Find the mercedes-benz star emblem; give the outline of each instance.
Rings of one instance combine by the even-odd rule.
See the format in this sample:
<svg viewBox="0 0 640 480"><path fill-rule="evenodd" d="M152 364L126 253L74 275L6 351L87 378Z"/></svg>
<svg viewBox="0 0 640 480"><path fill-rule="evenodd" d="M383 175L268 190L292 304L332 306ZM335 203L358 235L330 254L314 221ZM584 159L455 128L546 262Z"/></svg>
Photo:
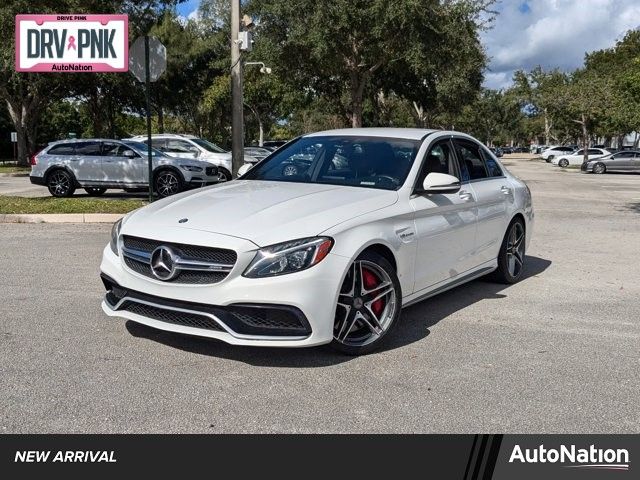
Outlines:
<svg viewBox="0 0 640 480"><path fill-rule="evenodd" d="M166 246L160 246L152 252L150 264L151 270L155 277L163 281L167 281L170 280L176 276L178 272L175 265L176 256L172 249Z"/></svg>

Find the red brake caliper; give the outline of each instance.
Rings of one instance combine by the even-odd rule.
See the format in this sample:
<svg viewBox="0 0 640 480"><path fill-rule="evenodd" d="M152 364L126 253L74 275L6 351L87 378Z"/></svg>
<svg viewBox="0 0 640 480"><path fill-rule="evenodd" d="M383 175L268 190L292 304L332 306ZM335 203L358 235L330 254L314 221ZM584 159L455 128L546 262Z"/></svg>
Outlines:
<svg viewBox="0 0 640 480"><path fill-rule="evenodd" d="M364 267L362 271L363 277L363 281L365 289L370 290L374 289L381 283L373 272L365 268ZM384 308L384 300L385 299L381 298L372 303L371 308L374 314L379 317L382 312Z"/></svg>

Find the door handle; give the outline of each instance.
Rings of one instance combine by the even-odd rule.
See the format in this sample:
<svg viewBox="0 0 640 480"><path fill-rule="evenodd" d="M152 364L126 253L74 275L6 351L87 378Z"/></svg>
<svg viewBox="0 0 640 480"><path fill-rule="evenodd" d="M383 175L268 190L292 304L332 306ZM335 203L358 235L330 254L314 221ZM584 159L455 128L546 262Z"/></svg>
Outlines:
<svg viewBox="0 0 640 480"><path fill-rule="evenodd" d="M506 186L502 186L501 188L501 192L506 195L511 195L512 191L512 189Z"/></svg>
<svg viewBox="0 0 640 480"><path fill-rule="evenodd" d="M459 197L464 201L469 201L473 199L472 195L470 192L464 191L460 191L459 193Z"/></svg>

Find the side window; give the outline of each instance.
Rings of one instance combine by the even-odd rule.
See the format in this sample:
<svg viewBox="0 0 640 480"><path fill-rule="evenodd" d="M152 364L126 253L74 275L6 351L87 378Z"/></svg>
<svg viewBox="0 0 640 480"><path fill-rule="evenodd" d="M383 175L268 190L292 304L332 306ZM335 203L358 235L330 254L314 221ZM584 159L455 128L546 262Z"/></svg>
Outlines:
<svg viewBox="0 0 640 480"><path fill-rule="evenodd" d="M455 155L450 141L448 140L438 142L432 146L424 160L420 174L418 178L418 185L422 185L425 177L430 173L443 173L456 176L457 174L455 167Z"/></svg>
<svg viewBox="0 0 640 480"><path fill-rule="evenodd" d="M456 147L461 170L461 181L477 180L480 179L487 178L487 172L482 158L480 152L480 146L474 143L462 140L454 140Z"/></svg>
<svg viewBox="0 0 640 480"><path fill-rule="evenodd" d="M59 144L61 145L56 145L50 148L47 153L49 155L74 155L74 144Z"/></svg>
<svg viewBox="0 0 640 480"><path fill-rule="evenodd" d="M83 156L101 156L101 147L99 142L83 142L81 143L76 143L75 154Z"/></svg>
<svg viewBox="0 0 640 480"><path fill-rule="evenodd" d="M499 177L504 176L501 169L497 162L493 157L487 150L483 148L482 152L485 162L486 169L489 177Z"/></svg>
<svg viewBox="0 0 640 480"><path fill-rule="evenodd" d="M603 153L600 150L596 149L588 149L587 153L589 154L587 155L600 155Z"/></svg>
<svg viewBox="0 0 640 480"><path fill-rule="evenodd" d="M152 147L164 152L166 151L166 145L167 141L164 139L152 138L151 142L152 146ZM147 140L142 141L145 145L148 144Z"/></svg>
<svg viewBox="0 0 640 480"><path fill-rule="evenodd" d="M181 140L168 139L166 144L165 151L173 153L191 153L195 148L188 142Z"/></svg>
<svg viewBox="0 0 640 480"><path fill-rule="evenodd" d="M119 149L120 145L116 143L110 142L103 142L102 147L102 155L105 156L118 156L119 154Z"/></svg>

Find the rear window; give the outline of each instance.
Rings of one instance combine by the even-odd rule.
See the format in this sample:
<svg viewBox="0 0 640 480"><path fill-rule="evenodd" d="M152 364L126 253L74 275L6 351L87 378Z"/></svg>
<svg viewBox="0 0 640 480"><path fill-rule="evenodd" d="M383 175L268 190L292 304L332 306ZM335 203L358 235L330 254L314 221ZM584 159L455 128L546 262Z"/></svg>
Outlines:
<svg viewBox="0 0 640 480"><path fill-rule="evenodd" d="M52 147L47 151L47 154L52 155L74 155L74 144L60 144Z"/></svg>

